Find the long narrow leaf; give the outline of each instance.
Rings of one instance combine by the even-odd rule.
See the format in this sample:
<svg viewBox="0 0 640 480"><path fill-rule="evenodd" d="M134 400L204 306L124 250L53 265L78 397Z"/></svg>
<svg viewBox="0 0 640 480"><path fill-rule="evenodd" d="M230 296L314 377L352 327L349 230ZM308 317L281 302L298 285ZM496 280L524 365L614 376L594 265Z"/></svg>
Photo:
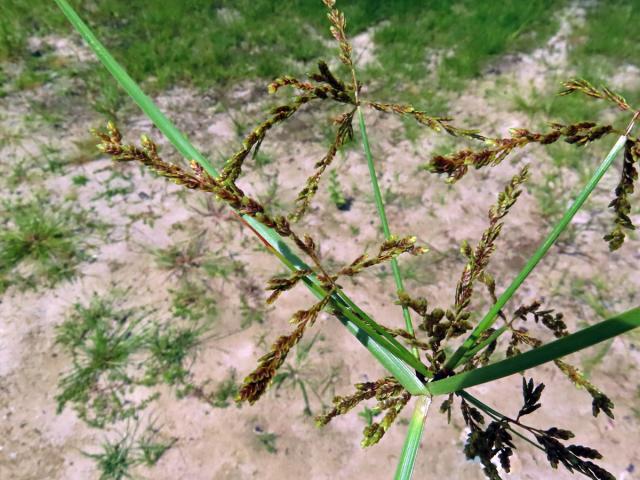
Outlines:
<svg viewBox="0 0 640 480"><path fill-rule="evenodd" d="M99 41L66 0L54 0L71 23L87 42L102 63L144 112L185 158L196 160L211 176L218 176L218 171L187 139L140 88ZM343 292L333 295L331 304L337 309L337 316L348 329L399 382L413 395L424 391L424 386L416 375L415 369L425 374L429 373L425 366L414 358L408 350L403 351L369 326L376 323L368 317L366 323L353 312L342 299L347 296ZM266 227L250 217L246 216L242 218L269 246L271 251L277 255L289 268L306 269L307 265L289 249L284 240L273 230ZM312 276L306 276L304 282L316 296L322 297L324 293L317 279Z"/></svg>
<svg viewBox="0 0 640 480"><path fill-rule="evenodd" d="M477 385L493 381L525 370L568 355L624 333L640 326L640 306L604 321L529 351L485 367L459 374L427 384L426 389L433 395L444 395Z"/></svg>
<svg viewBox="0 0 640 480"><path fill-rule="evenodd" d="M570 222L594 189L613 162L615 158L626 142L627 136L621 136L585 186L580 192L573 203L554 227L545 240L531 257L522 270L464 342L445 363L445 369L452 370L457 367L467 351L472 348L483 332L491 326L495 321L499 312L520 286L554 243Z"/></svg>

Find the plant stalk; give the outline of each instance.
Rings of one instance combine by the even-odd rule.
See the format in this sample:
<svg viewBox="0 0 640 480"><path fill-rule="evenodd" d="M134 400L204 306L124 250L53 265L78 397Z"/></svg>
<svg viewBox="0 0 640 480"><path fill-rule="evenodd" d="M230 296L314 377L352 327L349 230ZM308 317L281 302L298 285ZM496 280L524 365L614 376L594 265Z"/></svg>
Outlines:
<svg viewBox="0 0 640 480"><path fill-rule="evenodd" d="M395 474L395 480L410 480L412 476L415 464L415 461L420 444L425 423L429 408L432 402L432 397L426 395L422 395L417 398L412 416L405 439L400 457Z"/></svg>
<svg viewBox="0 0 640 480"><path fill-rule="evenodd" d="M366 126L362 110L358 104L357 111L362 140L363 149L366 157L376 206L380 220L385 240L389 240L392 236L389 226L374 164L367 133ZM404 290L403 282L398 264L396 258L392 258L390 262L393 275L397 291L399 292ZM409 334L414 335L414 330L410 313L408 307L403 304L402 309L405 325L405 329ZM412 346L412 351L415 357L419 359L419 352L416 346Z"/></svg>

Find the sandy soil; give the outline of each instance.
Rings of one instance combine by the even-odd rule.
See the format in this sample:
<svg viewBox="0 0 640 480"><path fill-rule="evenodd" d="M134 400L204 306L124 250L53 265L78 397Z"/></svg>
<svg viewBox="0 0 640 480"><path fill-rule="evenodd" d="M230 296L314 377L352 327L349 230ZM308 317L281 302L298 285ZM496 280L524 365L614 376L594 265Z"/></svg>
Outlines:
<svg viewBox="0 0 640 480"><path fill-rule="evenodd" d="M258 304L266 280L282 269L223 208L202 215L202 194L180 192L179 188L130 166L116 166L103 157L84 163L71 163L59 174L39 174L36 167L16 190L3 189L2 197L27 196L44 187L56 203L69 199L112 226L107 233L90 235L92 259L82 264L76 277L53 288L25 292L11 287L0 302L0 479L97 479L93 462L80 452L96 450L106 433L86 427L69 408L56 416L54 399L59 378L70 362L54 342L55 328L69 313L72 304L116 287L129 288L128 303L158 308L158 316L170 321L168 289L176 287L180 278L158 268L149 250L171 245L204 230L207 247L242 262L248 272L225 281L209 280L220 308L213 337L200 348L193 368L197 378L218 384L234 367L240 378L251 370L269 342L286 329L289 316L298 308L310 305L310 296L298 288L282 297L261 323L239 332L239 292ZM146 412L159 418L165 435L179 439L153 470L135 470L139 478L172 479L391 478L407 426L401 420L378 445L364 451L359 445L364 422L354 411L319 430L304 413L301 392L287 389L271 394L252 407L214 409L192 398L179 400L168 390ZM382 186L396 193L387 210L394 233L415 235L433 250L422 259L402 259L401 266L416 273L407 283L409 292L426 296L433 305L449 307L464 260L457 252L461 240L476 242L486 224L486 213L497 192L518 167L512 162L499 169L474 172L453 187L418 168L434 149L451 141L425 131L416 142L405 141L401 121L373 112L366 114ZM612 215L605 210L619 174L619 163L608 173L576 221L575 238L554 248L517 294L510 306L545 296L550 306L564 312L571 329L601 320L574 288L581 281L587 292L596 293L595 277L606 281L605 310L618 313L638 304L640 241L631 238L618 253L611 254L601 238ZM639 336L633 333L614 340L605 358L592 370L592 378L616 403L616 420L591 417L590 397L575 388L550 365L527 373L547 384L542 409L532 417L536 425L572 429L580 443L598 448L605 455L602 464L620 479L640 478L638 397ZM0 152L0 170L5 177L20 160L39 162L43 144L58 148L62 159L79 154L74 142L88 139L87 128L100 126L104 120L76 97L59 94L79 87L74 79L60 78L31 91L11 92L2 101L0 130L6 138L19 132L23 137L5 144ZM507 59L451 101L451 114L461 123L504 135L509 127L527 126L527 116L514 110L508 92L527 91L537 79L563 71L563 39L571 25L567 23L545 50ZM355 198L349 212L338 211L329 201L325 180L300 231L314 233L326 262L348 262L380 241L378 222L368 186L366 165L358 147L340 156L335 163L346 195ZM177 87L155 98L163 109L196 144L215 159L232 152L237 140L234 119L250 127L252 118L263 116L270 101L261 85L248 84L229 92L199 92ZM278 202L271 205L277 211L290 209L298 188L321 157L326 140L317 124L333 112L304 112L285 129L277 129L262 148L275 161L257 170L250 161L242 185L267 202L270 185L277 184ZM324 314L314 328L322 334L304 371L317 384L333 369L340 373L321 397L326 406L334 393L348 393L354 382L377 378L385 373L335 320ZM437 410L442 400L437 398L429 416L416 469L416 479L483 478L479 464L465 460L461 450L465 435L463 421L457 413L449 426ZM507 285L549 230L549 220L542 217L534 196L526 192L507 222L490 270L498 280L498 291ZM363 275L357 283L343 282L347 294L386 325L401 325L389 273L381 270ZM566 471L553 472L541 454L524 444L514 455L511 479L570 478ZM520 379L515 376L471 391L496 409L514 413L520 400ZM130 141L147 132L160 142L168 159L178 159L147 120L129 104L121 113L120 127ZM513 158L534 165L534 184L552 160L542 149L531 149ZM44 109L61 115L58 123L26 119L35 102L44 102ZM275 433L277 453L267 452L256 431ZM126 186L130 192L110 198L96 196L113 186ZM576 175L566 171L564 188L577 191ZM579 365L596 355L594 349L569 359ZM81 173L90 179L86 186L75 186L70 179ZM365 49L367 62L374 54L363 37L355 45ZM46 41L62 47L50 55L66 55L67 42ZM319 399L311 397L314 414L322 409ZM595 167L599 159L586 154L585 161ZM132 178L110 178L114 169Z"/></svg>

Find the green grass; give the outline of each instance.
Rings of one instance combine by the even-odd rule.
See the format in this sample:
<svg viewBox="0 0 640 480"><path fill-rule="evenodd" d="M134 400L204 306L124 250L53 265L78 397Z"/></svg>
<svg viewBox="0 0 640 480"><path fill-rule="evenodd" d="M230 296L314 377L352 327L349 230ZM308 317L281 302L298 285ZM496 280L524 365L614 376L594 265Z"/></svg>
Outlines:
<svg viewBox="0 0 640 480"><path fill-rule="evenodd" d="M385 73L393 75L402 73L401 78L416 82L429 73L425 56L427 48L448 52L435 73L446 83L479 75L488 62L507 52L531 49L555 32L558 23L548 14L564 6L564 2L554 2L546 0L537 0L525 3L517 1L496 2L484 1L434 2L427 6L422 2L408 0L392 2L380 1L369 2L370 11L375 11L376 20L390 20L375 35L376 44L381 46L380 60ZM348 17L353 18L349 11L345 8Z"/></svg>
<svg viewBox="0 0 640 480"><path fill-rule="evenodd" d="M68 405L77 412L78 416L91 426L102 428L116 422L136 417L160 394L152 388L162 384L172 387L179 398L189 394L197 387L192 383L191 367L195 359L197 349L207 328L206 324L196 325L192 322L186 326L177 324L166 325L152 318L148 308L126 308L122 305L127 292L113 291L101 296L96 295L87 303L76 303L67 318L56 329L56 342L72 360L72 367L61 377L56 398L59 413ZM146 387L143 399L134 401L131 394L138 387Z"/></svg>
<svg viewBox="0 0 640 480"><path fill-rule="evenodd" d="M137 382L131 368L134 357L143 351L149 338L148 323L143 312L123 308L110 297L102 297L94 296L87 305L76 303L71 313L57 328L56 341L72 359L72 368L62 376L59 382L59 392L56 396L58 413L62 411L68 404L72 406L80 418L92 426L102 428L108 424L135 416L138 411L144 408L152 397L138 403L132 402L128 399L129 388Z"/></svg>
<svg viewBox="0 0 640 480"><path fill-rule="evenodd" d="M321 41L327 31L323 5L317 0L292 0L285 2L266 0L220 0L213 2L203 0L150 2L111 0L98 3L90 9L81 2L72 2L97 31L135 79L148 80L150 89L162 89L177 83L186 83L197 86L230 85L242 79L270 79L285 72L302 73L326 53ZM437 2L427 5L419 0L355 0L341 4L349 21L349 34L354 35L376 25L382 25L374 35L384 77L415 82L427 75L426 48L453 50L453 55L445 59L437 73L443 84L478 75L488 63L504 52L531 48L554 32L555 22L549 19L549 10L559 8L558 3L547 0L534 0L525 4L514 0L506 2L476 1ZM68 36L69 32L62 16L52 3L44 0L13 0L6 8L0 22L0 60L32 57L25 46L29 35L43 35L54 32ZM97 110L112 116L121 99L109 87L96 91L102 96L94 104ZM30 79L20 80L23 86L38 84L41 80L29 73ZM36 57L26 72L38 71L38 64L47 61ZM98 75L91 77L91 82L106 86Z"/></svg>
<svg viewBox="0 0 640 480"><path fill-rule="evenodd" d="M145 362L146 369L144 383L151 386L163 383L176 388L178 396L182 396L188 394L194 386L191 382L191 374L189 369L193 361L195 349L199 344L204 328L200 327L191 327L157 326L150 334L147 343L149 357Z"/></svg>
<svg viewBox="0 0 640 480"><path fill-rule="evenodd" d="M105 439L100 446L100 451L96 453L81 452L86 456L94 460L100 475L100 480L119 480L132 477L130 470L141 464L149 467L154 466L166 452L175 444L176 440L163 440L159 438L159 430L152 425L148 426L142 434L137 435L137 426L132 432L129 428L116 439Z"/></svg>
<svg viewBox="0 0 640 480"><path fill-rule="evenodd" d="M196 321L204 319L211 320L215 318L218 314L217 303L210 290L203 284L190 281L185 281L180 283L176 290L170 290L172 297L172 313L180 318Z"/></svg>
<svg viewBox="0 0 640 480"><path fill-rule="evenodd" d="M51 286L74 276L80 263L88 259L89 246L86 240L86 227L92 227L92 222L86 212L72 210L68 208L52 204L42 196L29 201L5 202L2 207L6 220L0 232L0 293L13 284L29 287L34 287L40 284Z"/></svg>
<svg viewBox="0 0 640 480"><path fill-rule="evenodd" d="M629 63L638 64L640 57L640 47L633 34L629 29L629 25L636 25L640 20L640 2L636 0L609 0L605 2L594 2L587 10L586 24L576 31L576 46L571 53L571 61L577 68L579 72L590 71L604 75L612 73L614 69Z"/></svg>
<svg viewBox="0 0 640 480"><path fill-rule="evenodd" d="M239 384L237 380L237 374L235 369L231 368L227 377L216 386L211 395L211 404L218 408L226 408L232 404L239 391Z"/></svg>

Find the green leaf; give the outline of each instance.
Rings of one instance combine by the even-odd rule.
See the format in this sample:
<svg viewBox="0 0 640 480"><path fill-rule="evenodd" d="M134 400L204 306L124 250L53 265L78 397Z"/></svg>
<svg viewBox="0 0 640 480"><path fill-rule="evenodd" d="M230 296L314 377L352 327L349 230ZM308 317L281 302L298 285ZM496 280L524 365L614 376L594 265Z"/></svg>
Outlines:
<svg viewBox="0 0 640 480"><path fill-rule="evenodd" d="M640 326L640 306L633 309L564 337L529 351L499 362L474 370L462 373L427 384L427 389L431 395L444 395L505 377L565 356L617 336Z"/></svg>

